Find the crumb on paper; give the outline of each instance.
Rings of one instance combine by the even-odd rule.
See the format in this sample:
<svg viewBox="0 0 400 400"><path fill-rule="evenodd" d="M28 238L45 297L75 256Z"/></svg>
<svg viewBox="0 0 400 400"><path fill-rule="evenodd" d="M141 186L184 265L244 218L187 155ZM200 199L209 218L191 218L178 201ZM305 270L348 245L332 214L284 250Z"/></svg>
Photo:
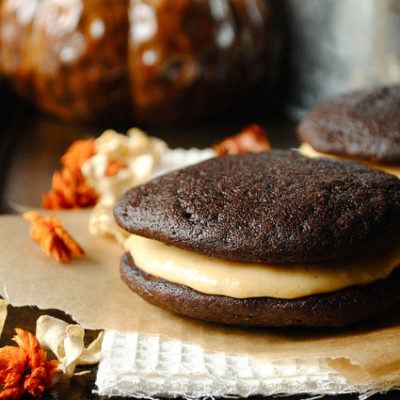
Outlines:
<svg viewBox="0 0 400 400"><path fill-rule="evenodd" d="M4 326L7 316L7 310L8 304L6 300L0 299L0 338L4 327Z"/></svg>
<svg viewBox="0 0 400 400"><path fill-rule="evenodd" d="M57 360L47 361L47 355L34 335L22 329L16 328L16 335L12 338L19 346L7 346L0 348L0 384L2 387L0 394L0 399L17 399L23 396L27 392L36 397L41 396L45 390L53 386L54 373L60 363Z"/></svg>
<svg viewBox="0 0 400 400"><path fill-rule="evenodd" d="M73 143L62 157L61 160L62 167L61 171L55 171L53 175L51 190L47 193L43 194L42 207L46 209L64 209L92 207L97 203L98 196L94 189L87 184L82 174L81 169L86 160L92 157L95 153L95 148L94 139L78 140Z"/></svg>
<svg viewBox="0 0 400 400"><path fill-rule="evenodd" d="M226 138L212 147L215 152L220 156L229 154L230 155L249 152L256 153L270 150L271 146L269 140L268 141L266 131L257 124L251 124L243 129L241 132L234 136Z"/></svg>
<svg viewBox="0 0 400 400"><path fill-rule="evenodd" d="M78 244L68 233L63 227L61 221L53 215L49 217L44 217L36 212L28 212L23 214L24 219L31 223L30 234L33 240L37 241L45 254L49 256L51 255L59 262L70 262L73 254L82 259L84 252Z"/></svg>
<svg viewBox="0 0 400 400"><path fill-rule="evenodd" d="M102 330L95 340L87 347L84 346L84 338L85 332L83 326L76 324L69 324L64 321L48 315L43 315L37 319L36 334L38 339L43 347L51 349L57 358L61 363L61 367L64 373L68 376L73 376L76 365L91 365L100 362L100 351L104 333ZM77 374L87 373L86 371Z"/></svg>

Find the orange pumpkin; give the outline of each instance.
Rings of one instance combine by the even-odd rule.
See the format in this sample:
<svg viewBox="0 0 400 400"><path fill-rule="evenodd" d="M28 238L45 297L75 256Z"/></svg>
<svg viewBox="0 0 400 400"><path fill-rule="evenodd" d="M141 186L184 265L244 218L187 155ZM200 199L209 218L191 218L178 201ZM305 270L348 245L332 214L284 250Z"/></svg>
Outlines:
<svg viewBox="0 0 400 400"><path fill-rule="evenodd" d="M253 87L265 76L272 77L276 68L280 44L280 37L270 0L2 0L0 7L0 74L9 78L21 93L33 100L37 107L64 119L87 120L103 120L120 119L142 121L171 121L195 119L215 112L231 104L245 94L243 90Z"/></svg>

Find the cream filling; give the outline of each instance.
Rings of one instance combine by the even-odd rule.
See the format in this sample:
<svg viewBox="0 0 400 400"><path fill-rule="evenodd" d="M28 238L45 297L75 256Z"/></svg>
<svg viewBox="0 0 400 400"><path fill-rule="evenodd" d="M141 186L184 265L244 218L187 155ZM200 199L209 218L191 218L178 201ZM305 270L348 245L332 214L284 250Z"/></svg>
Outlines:
<svg viewBox="0 0 400 400"><path fill-rule="evenodd" d="M318 152L311 147L308 143L303 142L299 148L299 152L303 155L310 158L326 157L330 158L341 159L349 159L351 158L322 153ZM367 162L363 160L355 159L358 161L370 167L381 170L388 173L400 178L400 166L393 166L383 165Z"/></svg>
<svg viewBox="0 0 400 400"><path fill-rule="evenodd" d="M237 298L262 297L270 297L290 299L321 293L333 292L348 287L356 285L366 285L378 280L388 277L395 268L400 265L400 246L394 246L394 250L379 253L379 255L366 255L361 259L342 262L301 265L279 265L237 262L208 257L167 245L158 241L134 235L132 235L125 241L125 247L131 254L136 266L148 273L171 282L185 285L203 293L221 295Z"/></svg>

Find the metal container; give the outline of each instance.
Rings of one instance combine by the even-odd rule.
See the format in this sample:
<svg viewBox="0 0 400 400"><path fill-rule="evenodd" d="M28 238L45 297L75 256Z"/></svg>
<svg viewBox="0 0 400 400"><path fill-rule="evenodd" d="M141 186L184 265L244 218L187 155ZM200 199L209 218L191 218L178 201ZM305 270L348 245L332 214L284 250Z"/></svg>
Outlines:
<svg viewBox="0 0 400 400"><path fill-rule="evenodd" d="M285 0L288 27L289 45L288 56L289 60L288 83L289 88L288 109L291 116L301 118L308 109L327 96L369 86L400 82L400 0Z"/></svg>

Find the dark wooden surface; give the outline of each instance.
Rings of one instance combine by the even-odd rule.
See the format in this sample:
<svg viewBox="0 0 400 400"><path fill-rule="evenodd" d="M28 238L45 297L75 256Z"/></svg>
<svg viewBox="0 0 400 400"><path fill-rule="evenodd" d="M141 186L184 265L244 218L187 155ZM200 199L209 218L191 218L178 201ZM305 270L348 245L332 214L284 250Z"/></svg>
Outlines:
<svg viewBox="0 0 400 400"><path fill-rule="evenodd" d="M59 159L67 147L76 139L97 136L106 128L115 128L123 132L132 125L127 123L116 126L86 126L64 123L47 116L37 113L29 106L19 100L0 83L0 135L1 139L0 156L0 204L2 213L13 212L12 206L13 202L33 206L40 206L41 194L49 189L52 172L59 167ZM258 123L268 130L273 147L280 148L296 147L298 142L295 136L295 123L286 119L277 113L273 113L269 110L253 113L237 113L203 123L176 127L158 126L142 127L150 134L165 139L170 146L187 148L192 146L207 147L226 136L235 134L244 126L250 123ZM44 394L43 399L100 399L93 392L97 366L90 367L90 375L68 378L60 374L57 378L55 386ZM57 310L39 310L35 307L27 307L15 308L10 306L8 317L0 344L2 346L10 343L14 327L19 327L34 332L37 318L41 315L47 313L66 320L71 320L68 316ZM374 395L373 400L389 400L400 399L400 392L392 392L385 395ZM357 395L345 395L347 396L325 397L323 399L356 399ZM94 338L97 332L89 331L87 335L89 340ZM291 399L303 399L307 397L303 395Z"/></svg>

